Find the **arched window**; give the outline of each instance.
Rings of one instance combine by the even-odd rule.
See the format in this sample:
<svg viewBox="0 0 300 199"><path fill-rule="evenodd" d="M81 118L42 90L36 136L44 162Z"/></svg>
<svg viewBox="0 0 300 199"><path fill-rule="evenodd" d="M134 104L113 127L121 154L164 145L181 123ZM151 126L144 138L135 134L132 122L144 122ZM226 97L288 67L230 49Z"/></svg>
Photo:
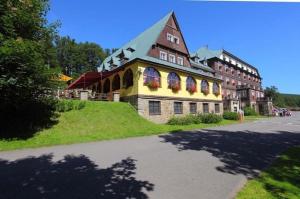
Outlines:
<svg viewBox="0 0 300 199"><path fill-rule="evenodd" d="M104 92L105 93L109 93L110 91L110 80L107 78L104 83L103 93Z"/></svg>
<svg viewBox="0 0 300 199"><path fill-rule="evenodd" d="M112 91L114 91L120 89L120 77L118 74L114 76L112 84Z"/></svg>
<svg viewBox="0 0 300 199"><path fill-rule="evenodd" d="M155 68L151 67L147 67L144 71L143 75L144 77L144 84L150 87L151 88L156 88L160 87L160 75L159 73Z"/></svg>
<svg viewBox="0 0 300 199"><path fill-rule="evenodd" d="M202 80L201 83L201 92L205 94L206 96L209 92L209 85L207 80Z"/></svg>
<svg viewBox="0 0 300 199"><path fill-rule="evenodd" d="M180 84L180 77L174 72L170 72L168 75L168 87L174 91L176 91L180 90L181 85Z"/></svg>
<svg viewBox="0 0 300 199"><path fill-rule="evenodd" d="M186 80L186 90L190 92L191 93L197 92L196 91L197 89L195 88L197 88L195 79L193 77L189 76L188 76Z"/></svg>
<svg viewBox="0 0 300 199"><path fill-rule="evenodd" d="M219 95L220 93L220 87L218 83L216 82L214 82L213 85L213 92L215 95Z"/></svg>
<svg viewBox="0 0 300 199"><path fill-rule="evenodd" d="M125 71L123 78L123 87L126 88L127 88L133 85L133 73L131 69L129 69Z"/></svg>

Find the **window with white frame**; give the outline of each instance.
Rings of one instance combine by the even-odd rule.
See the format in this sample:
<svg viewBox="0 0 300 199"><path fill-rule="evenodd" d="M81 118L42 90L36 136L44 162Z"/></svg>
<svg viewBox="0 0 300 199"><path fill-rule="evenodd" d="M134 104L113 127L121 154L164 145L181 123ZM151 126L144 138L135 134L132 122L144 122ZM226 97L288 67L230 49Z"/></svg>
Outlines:
<svg viewBox="0 0 300 199"><path fill-rule="evenodd" d="M174 63L176 63L175 55L169 54L169 62Z"/></svg>
<svg viewBox="0 0 300 199"><path fill-rule="evenodd" d="M182 65L183 65L183 58L181 57L177 57L177 64Z"/></svg>
<svg viewBox="0 0 300 199"><path fill-rule="evenodd" d="M160 59L167 61L167 53L163 51L160 51Z"/></svg>
<svg viewBox="0 0 300 199"><path fill-rule="evenodd" d="M167 40L173 43L179 44L179 38L178 37L173 35L169 33L167 33Z"/></svg>
<svg viewBox="0 0 300 199"><path fill-rule="evenodd" d="M167 33L167 40L173 42L173 37L174 39L173 35L172 35L169 33Z"/></svg>
<svg viewBox="0 0 300 199"><path fill-rule="evenodd" d="M174 43L179 44L179 38L175 36L174 37Z"/></svg>

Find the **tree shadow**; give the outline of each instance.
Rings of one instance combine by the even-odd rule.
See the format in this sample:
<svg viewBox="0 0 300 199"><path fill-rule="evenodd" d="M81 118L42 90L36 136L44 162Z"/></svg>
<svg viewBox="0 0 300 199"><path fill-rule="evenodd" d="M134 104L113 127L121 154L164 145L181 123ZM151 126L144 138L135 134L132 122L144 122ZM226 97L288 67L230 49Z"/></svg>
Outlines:
<svg viewBox="0 0 300 199"><path fill-rule="evenodd" d="M225 165L215 168L219 171L232 174L242 174L250 178L257 176L258 173L267 166L281 153L290 146L299 145L300 143L300 133L295 133L284 131L273 133L261 133L249 131L240 131L234 132L219 130L210 130L209 129L196 132L181 132L163 135L159 136L164 140L162 142L174 144L179 150L194 150L199 151L203 150L208 152L221 161Z"/></svg>
<svg viewBox="0 0 300 199"><path fill-rule="evenodd" d="M110 198L114 199L119 198L131 198L144 199L148 198L147 194L143 191L152 191L155 186L147 181L138 180L134 177L136 167L135 160L129 157L118 162L107 168L100 168L87 157L83 155L77 156L66 155L62 161L52 162L53 154L48 154L37 157L30 157L14 161L0 160L0 199L18 199L23 198L38 199L42 198L47 199L60 199L73 198L79 199L102 198Z"/></svg>
<svg viewBox="0 0 300 199"><path fill-rule="evenodd" d="M39 131L49 128L58 123L59 114L55 112L55 104L50 103L36 102L27 102L17 108L11 106L3 107L3 105L0 106L0 139L4 139L8 140L15 139L20 139L25 140L32 137Z"/></svg>

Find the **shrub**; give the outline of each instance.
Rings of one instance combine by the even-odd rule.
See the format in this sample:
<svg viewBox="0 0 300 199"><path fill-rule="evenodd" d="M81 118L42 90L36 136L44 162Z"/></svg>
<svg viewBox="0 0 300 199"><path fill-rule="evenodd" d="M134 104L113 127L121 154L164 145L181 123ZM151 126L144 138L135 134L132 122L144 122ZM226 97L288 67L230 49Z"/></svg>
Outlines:
<svg viewBox="0 0 300 199"><path fill-rule="evenodd" d="M256 110L250 107L245 107L244 110L244 115L247 116L256 116L259 114L255 111Z"/></svg>
<svg viewBox="0 0 300 199"><path fill-rule="evenodd" d="M61 112L65 112L65 101L63 100L62 100L58 101L58 103L56 105L56 111Z"/></svg>
<svg viewBox="0 0 300 199"><path fill-rule="evenodd" d="M218 115L211 113L207 114L205 114L199 115L201 119L201 122L204 123L208 124L209 123L218 123L222 121L222 117Z"/></svg>
<svg viewBox="0 0 300 199"><path fill-rule="evenodd" d="M180 117L176 116L173 116L168 122L168 124L175 125L185 125L192 124L193 122L192 120L192 116L184 116Z"/></svg>
<svg viewBox="0 0 300 199"><path fill-rule="evenodd" d="M79 110L83 109L85 106L85 102L82 101L78 103L76 109Z"/></svg>
<svg viewBox="0 0 300 199"><path fill-rule="evenodd" d="M56 111L61 112L65 112L73 110L80 110L84 108L86 104L86 103L82 101L66 100L59 100L57 104L56 105Z"/></svg>
<svg viewBox="0 0 300 199"><path fill-rule="evenodd" d="M69 111L74 109L74 105L72 100L68 100L65 104L65 111Z"/></svg>
<svg viewBox="0 0 300 199"><path fill-rule="evenodd" d="M238 113L236 112L229 112L227 111L223 113L223 118L229 120L238 120L239 118Z"/></svg>
<svg viewBox="0 0 300 199"><path fill-rule="evenodd" d="M177 116L172 117L168 122L168 124L173 125L185 125L192 124L209 123L219 123L222 119L222 117L215 114L198 114L196 115L188 115L179 117Z"/></svg>

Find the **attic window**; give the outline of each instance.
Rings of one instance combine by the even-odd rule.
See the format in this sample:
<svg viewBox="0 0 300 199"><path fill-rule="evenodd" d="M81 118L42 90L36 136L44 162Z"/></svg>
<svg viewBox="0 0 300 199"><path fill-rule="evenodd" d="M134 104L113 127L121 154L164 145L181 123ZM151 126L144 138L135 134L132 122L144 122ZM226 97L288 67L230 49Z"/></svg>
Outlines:
<svg viewBox="0 0 300 199"><path fill-rule="evenodd" d="M179 44L179 38L169 33L167 33L167 40L173 43Z"/></svg>

